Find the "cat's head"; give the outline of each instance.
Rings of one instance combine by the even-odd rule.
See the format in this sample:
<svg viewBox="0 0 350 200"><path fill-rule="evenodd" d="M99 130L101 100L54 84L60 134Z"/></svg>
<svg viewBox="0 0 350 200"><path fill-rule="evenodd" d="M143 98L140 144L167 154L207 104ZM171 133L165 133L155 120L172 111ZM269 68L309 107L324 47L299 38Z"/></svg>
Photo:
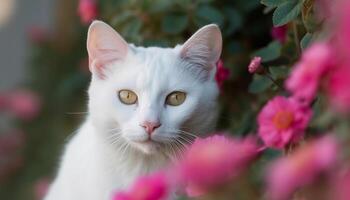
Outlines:
<svg viewBox="0 0 350 200"><path fill-rule="evenodd" d="M218 87L215 81L216 65L221 53L222 45L222 35L217 25L208 25L200 29L189 39L183 45L179 45L174 48L165 48L151 47L147 48L130 45L114 30L108 25L100 21L96 21L91 24L88 34L87 45L89 57L89 66L92 73L92 79L89 91L89 106L90 118L97 129L107 134L111 141L117 143L122 141L132 147L146 153L156 153L171 144L173 147L185 144L192 138L192 134L206 133L212 130L216 121L216 99L218 95Z"/></svg>

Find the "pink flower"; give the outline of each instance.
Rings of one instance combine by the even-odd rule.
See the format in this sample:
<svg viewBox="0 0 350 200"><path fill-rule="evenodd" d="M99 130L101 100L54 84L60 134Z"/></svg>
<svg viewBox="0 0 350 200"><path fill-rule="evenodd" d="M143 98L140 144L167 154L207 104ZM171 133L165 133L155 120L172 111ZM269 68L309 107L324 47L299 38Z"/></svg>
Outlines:
<svg viewBox="0 0 350 200"><path fill-rule="evenodd" d="M32 26L32 28L31 26L28 32L29 36L29 37L31 41L37 44L39 44L43 43L48 40L48 32L44 29L41 27L36 26Z"/></svg>
<svg viewBox="0 0 350 200"><path fill-rule="evenodd" d="M350 20L349 22L350 14L350 2L347 0L340 0L333 2L329 2L329 5L334 4L336 13L334 13L335 17L335 24L331 25L334 26L334 35L332 39L337 51L337 56L342 60L343 60L349 64L345 65L350 65L350 57L349 59L350 52L349 48L350 42L350 37L349 39L350 31Z"/></svg>
<svg viewBox="0 0 350 200"><path fill-rule="evenodd" d="M30 91L24 90L19 90L17 91L13 91L6 94L7 98L7 104L8 110L14 114L17 117L23 120L30 120L36 117L38 114L40 110L40 106L41 106L39 98L37 95Z"/></svg>
<svg viewBox="0 0 350 200"><path fill-rule="evenodd" d="M120 192L116 194L115 194L113 198L113 200L134 200L134 199L131 194L129 194L124 192Z"/></svg>
<svg viewBox="0 0 350 200"><path fill-rule="evenodd" d="M350 189L349 191L350 183L350 169L343 174L339 176L335 182L333 191L332 195L330 199L342 200L346 200L350 199Z"/></svg>
<svg viewBox="0 0 350 200"><path fill-rule="evenodd" d="M94 19L96 19L98 15L97 0L80 0L79 3L78 9L78 13L81 19L81 21L83 24L87 24L91 23Z"/></svg>
<svg viewBox="0 0 350 200"><path fill-rule="evenodd" d="M198 196L204 194L206 191L218 186L229 181L241 173L241 171L245 169L250 162L258 153L258 148L254 140L248 139L244 141L231 139L223 136L216 135L205 139L197 139L191 147L187 151L179 167L179 173L183 182L187 187L186 189L189 196Z"/></svg>
<svg viewBox="0 0 350 200"><path fill-rule="evenodd" d="M331 72L330 77L326 86L327 93L330 100L335 109L340 112L349 112L350 110L350 92L349 88L350 82L350 66L343 66L345 67L340 67L335 69Z"/></svg>
<svg viewBox="0 0 350 200"><path fill-rule="evenodd" d="M220 89L221 89L225 80L229 79L230 73L230 69L229 69L225 67L223 61L220 59L217 63L217 73L216 71L215 79Z"/></svg>
<svg viewBox="0 0 350 200"><path fill-rule="evenodd" d="M291 155L290 156L281 158L272 163L269 167L267 173L268 194L271 200L283 200L288 199L296 189L312 183L321 173L329 171L335 166L337 159L337 150L338 148L336 140L330 136L326 136L300 148Z"/></svg>
<svg viewBox="0 0 350 200"><path fill-rule="evenodd" d="M127 192L119 192L114 195L113 200L163 200L167 198L168 194L169 187L166 175L162 173L159 173L148 176L143 176L138 178Z"/></svg>
<svg viewBox="0 0 350 200"><path fill-rule="evenodd" d="M295 98L303 101L309 104L315 97L319 84L322 75L324 75L326 71L331 64L332 60L332 56L331 49L328 44L324 43L316 43L306 50L302 56L301 60L297 63L292 72L290 76L287 80L285 84L286 88L290 91Z"/></svg>
<svg viewBox="0 0 350 200"><path fill-rule="evenodd" d="M248 67L248 69L249 73L253 73L252 74L257 72L260 71L261 64L262 58L260 57L254 57L251 61Z"/></svg>
<svg viewBox="0 0 350 200"><path fill-rule="evenodd" d="M23 132L15 130L6 134L1 134L0 137L0 157L9 156L7 155L13 154L23 147L25 143L25 136Z"/></svg>
<svg viewBox="0 0 350 200"><path fill-rule="evenodd" d="M315 2L314 6L316 11L316 15L319 20L323 20L328 19L332 16L334 15L333 9L334 7L335 1L331 0L319 0Z"/></svg>
<svg viewBox="0 0 350 200"><path fill-rule="evenodd" d="M35 182L34 186L34 190L35 198L38 200L42 200L45 196L49 188L50 182L51 181L47 178L43 178L39 179L39 180Z"/></svg>
<svg viewBox="0 0 350 200"><path fill-rule="evenodd" d="M7 99L6 95L2 94L0 94L0 111L2 111L6 109L7 105Z"/></svg>
<svg viewBox="0 0 350 200"><path fill-rule="evenodd" d="M285 43L287 39L287 35L288 27L287 25L283 25L285 26L273 27L271 30L271 34L272 38L278 40L281 44Z"/></svg>
<svg viewBox="0 0 350 200"><path fill-rule="evenodd" d="M308 124L312 115L311 109L307 107L303 107L294 99L278 96L268 102L262 109L258 116L258 133L264 142L266 146L279 149L283 148L287 145L299 141L303 137L304 131Z"/></svg>
<svg viewBox="0 0 350 200"><path fill-rule="evenodd" d="M12 154L4 157L0 158L0 182L5 181L19 170L23 165L23 157L20 155L16 154Z"/></svg>
<svg viewBox="0 0 350 200"><path fill-rule="evenodd" d="M0 134L0 182L9 177L19 169L23 164L23 160L22 156L18 154L24 145L25 139L23 132L19 131L14 131L4 134Z"/></svg>

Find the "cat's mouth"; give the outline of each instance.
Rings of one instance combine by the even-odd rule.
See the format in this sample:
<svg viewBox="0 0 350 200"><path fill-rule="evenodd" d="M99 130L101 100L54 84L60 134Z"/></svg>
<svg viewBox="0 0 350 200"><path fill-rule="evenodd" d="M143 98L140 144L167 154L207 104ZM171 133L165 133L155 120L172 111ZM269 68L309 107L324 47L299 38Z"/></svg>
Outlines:
<svg viewBox="0 0 350 200"><path fill-rule="evenodd" d="M151 139L147 139L149 140L141 141L134 141L132 142L134 147L146 154L153 154L159 151L160 147L161 147L160 143Z"/></svg>

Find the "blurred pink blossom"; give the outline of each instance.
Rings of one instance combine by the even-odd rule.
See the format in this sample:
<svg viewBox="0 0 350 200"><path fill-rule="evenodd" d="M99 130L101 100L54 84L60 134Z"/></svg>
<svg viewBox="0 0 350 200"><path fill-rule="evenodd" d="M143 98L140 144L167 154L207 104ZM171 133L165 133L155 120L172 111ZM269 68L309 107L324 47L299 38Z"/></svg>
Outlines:
<svg viewBox="0 0 350 200"><path fill-rule="evenodd" d="M114 195L113 200L137 200L133 198L132 195L125 192L118 192L118 193Z"/></svg>
<svg viewBox="0 0 350 200"><path fill-rule="evenodd" d="M335 68L330 74L329 80L327 85L326 83L326 87L327 93L332 104L337 111L342 112L349 112L350 110L350 92L349 88L350 84L350 66L342 66L344 67Z"/></svg>
<svg viewBox="0 0 350 200"><path fill-rule="evenodd" d="M332 198L338 200L349 200L350 198L350 189L349 191L350 183L350 170L349 170L342 174L336 179L335 184L333 184L334 187L332 195L330 199Z"/></svg>
<svg viewBox="0 0 350 200"><path fill-rule="evenodd" d="M4 156L0 157L0 182L7 180L10 176L11 176L19 169L23 166L23 158L21 155L15 154L11 154Z"/></svg>
<svg viewBox="0 0 350 200"><path fill-rule="evenodd" d="M2 111L6 109L7 105L7 99L5 95L4 94L0 94L0 111Z"/></svg>
<svg viewBox="0 0 350 200"><path fill-rule="evenodd" d="M215 79L220 89L222 89L223 84L228 78L229 80L230 73L230 69L226 68L224 65L223 61L220 59L217 63L217 71L215 77Z"/></svg>
<svg viewBox="0 0 350 200"><path fill-rule="evenodd" d="M48 32L44 28L37 26L34 26L30 27L28 32L29 38L33 43L40 44L48 40L48 36L49 36Z"/></svg>
<svg viewBox="0 0 350 200"><path fill-rule="evenodd" d="M23 132L16 130L5 134L1 134L0 137L0 157L8 156L8 155L12 154L20 149L24 146L25 142L25 135Z"/></svg>
<svg viewBox="0 0 350 200"><path fill-rule="evenodd" d="M334 15L333 11L335 3L335 1L333 0L318 0L316 1L314 6L316 11L316 16L317 16L319 20L329 19L330 17Z"/></svg>
<svg viewBox="0 0 350 200"><path fill-rule="evenodd" d="M277 96L272 99L263 107L258 116L258 133L264 142L266 146L273 148L282 149L288 144L297 142L304 136L304 131L308 124L312 115L312 112L310 108L301 106L297 101L291 98L287 98L282 96Z"/></svg>
<svg viewBox="0 0 350 200"><path fill-rule="evenodd" d="M291 92L296 99L301 100L307 104L313 101L316 95L319 86L319 82L321 78L329 68L332 63L332 51L329 45L325 43L315 43L303 53L301 60L297 63L286 82L285 83L287 90Z"/></svg>
<svg viewBox="0 0 350 200"><path fill-rule="evenodd" d="M253 73L252 74L257 72L261 70L258 70L261 68L261 64L262 58L260 57L254 57L251 61L248 67L248 69L249 73Z"/></svg>
<svg viewBox="0 0 350 200"><path fill-rule="evenodd" d="M203 139L197 139L191 147L185 153L184 158L180 164L179 173L182 178L182 180L187 187L186 190L189 196L199 196L203 194L208 190L229 181L234 177L240 174L243 169L245 169L250 162L258 153L258 148L256 142L251 138L244 140L235 140L224 136L216 135Z"/></svg>
<svg viewBox="0 0 350 200"><path fill-rule="evenodd" d="M38 180L34 183L34 194L36 199L38 200L42 200L45 196L49 188L50 183L51 181L47 178L42 178Z"/></svg>
<svg viewBox="0 0 350 200"><path fill-rule="evenodd" d="M97 18L98 14L97 0L79 0L78 11L78 13L81 19L81 22L84 24L88 24L90 23Z"/></svg>
<svg viewBox="0 0 350 200"><path fill-rule="evenodd" d="M272 27L271 31L271 35L273 39L278 40L281 44L285 43L287 39L287 36L288 26L286 25L282 26L276 27Z"/></svg>
<svg viewBox="0 0 350 200"><path fill-rule="evenodd" d="M20 131L15 131L9 132L5 134L1 134L0 137L0 182L7 178L17 171L22 165L23 163L23 159L21 155L19 153L22 148L23 148L25 141L25 135Z"/></svg>
<svg viewBox="0 0 350 200"><path fill-rule="evenodd" d="M350 1L346 0L339 0L334 2L328 3L330 4L334 4L336 8L336 12L334 13L335 17L334 23L335 22L333 33L334 33L332 44L336 47L338 59L340 59L343 63L344 61L348 64L345 65L350 65L350 56L349 58L350 52L349 48L350 42L350 36L349 38L350 32Z"/></svg>
<svg viewBox="0 0 350 200"><path fill-rule="evenodd" d="M15 90L17 91L12 91L5 94L7 99L7 109L17 117L23 120L31 120L36 117L39 113L41 104L38 96L34 93L28 90Z"/></svg>
<svg viewBox="0 0 350 200"><path fill-rule="evenodd" d="M336 139L328 135L302 147L289 156L281 158L273 162L269 167L267 171L267 186L269 198L271 200L284 200L288 199L296 189L312 183L322 173L331 170L336 165L338 150Z"/></svg>
<svg viewBox="0 0 350 200"><path fill-rule="evenodd" d="M116 193L114 197L113 196L113 200L163 200L167 199L169 188L166 175L162 173L157 173L152 175L146 176L142 176L137 179L128 191L120 192Z"/></svg>

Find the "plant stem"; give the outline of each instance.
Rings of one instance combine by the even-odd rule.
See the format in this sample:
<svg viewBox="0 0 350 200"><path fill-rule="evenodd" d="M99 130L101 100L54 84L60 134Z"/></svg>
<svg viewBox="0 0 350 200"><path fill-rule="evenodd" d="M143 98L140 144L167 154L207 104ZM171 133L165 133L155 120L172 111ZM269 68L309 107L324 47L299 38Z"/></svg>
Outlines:
<svg viewBox="0 0 350 200"><path fill-rule="evenodd" d="M267 77L281 90L283 90L283 87L277 83L275 79L273 78L269 72L267 72L265 73L266 77Z"/></svg>
<svg viewBox="0 0 350 200"><path fill-rule="evenodd" d="M298 57L301 53L301 48L299 40L299 37L297 24L298 23L294 22L292 23L293 27L294 40L296 47L298 55Z"/></svg>

